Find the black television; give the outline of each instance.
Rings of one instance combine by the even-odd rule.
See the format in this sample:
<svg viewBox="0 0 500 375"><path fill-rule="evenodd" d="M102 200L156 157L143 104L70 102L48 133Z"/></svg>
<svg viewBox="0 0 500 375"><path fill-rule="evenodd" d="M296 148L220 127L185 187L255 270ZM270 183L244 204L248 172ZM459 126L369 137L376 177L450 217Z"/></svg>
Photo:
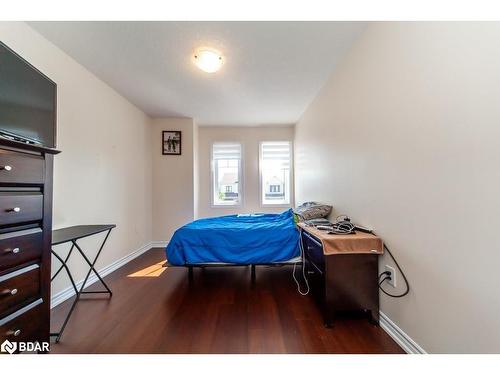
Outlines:
<svg viewBox="0 0 500 375"><path fill-rule="evenodd" d="M50 148L56 148L56 109L57 87L55 83L0 41L0 137Z"/></svg>

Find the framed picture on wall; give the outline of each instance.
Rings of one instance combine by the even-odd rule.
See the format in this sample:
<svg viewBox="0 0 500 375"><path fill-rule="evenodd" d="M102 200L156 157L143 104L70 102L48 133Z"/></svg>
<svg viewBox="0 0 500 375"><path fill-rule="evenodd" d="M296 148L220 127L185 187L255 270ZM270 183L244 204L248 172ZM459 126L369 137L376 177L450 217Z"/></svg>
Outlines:
<svg viewBox="0 0 500 375"><path fill-rule="evenodd" d="M162 131L162 155L181 155L181 131Z"/></svg>

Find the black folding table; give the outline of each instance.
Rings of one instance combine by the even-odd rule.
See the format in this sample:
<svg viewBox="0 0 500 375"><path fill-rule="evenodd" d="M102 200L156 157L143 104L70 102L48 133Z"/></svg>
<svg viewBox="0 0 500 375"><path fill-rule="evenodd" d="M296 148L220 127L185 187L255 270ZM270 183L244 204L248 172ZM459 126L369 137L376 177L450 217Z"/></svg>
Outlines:
<svg viewBox="0 0 500 375"><path fill-rule="evenodd" d="M96 262L112 230L117 225L111 224L106 225L80 225L54 230L52 233L52 246L71 242L71 247L67 255L64 259L60 256L52 249L52 254L61 262L61 266L54 274L50 280L53 281L63 268L66 270L76 295L72 305L59 332L49 334L56 338L55 342L59 342L62 334L74 310L74 309L82 294L94 294L107 293L111 298L112 292L95 268ZM75 247L90 268L79 290L78 289L67 264L72 253ZM93 261L90 260L77 242L80 239L101 233L107 232L105 237ZM93 271L106 290L98 291L84 291L86 282Z"/></svg>

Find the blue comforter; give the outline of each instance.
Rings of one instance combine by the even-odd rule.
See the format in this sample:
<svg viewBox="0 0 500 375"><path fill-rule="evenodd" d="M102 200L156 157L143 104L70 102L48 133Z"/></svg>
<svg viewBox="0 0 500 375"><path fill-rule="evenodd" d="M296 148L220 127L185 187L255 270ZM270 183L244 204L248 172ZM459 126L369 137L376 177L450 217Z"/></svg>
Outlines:
<svg viewBox="0 0 500 375"><path fill-rule="evenodd" d="M299 234L294 223L292 209L280 214L266 214L242 216L232 215L196 220L178 229L174 234L166 249L168 262L173 265L181 265L203 263L217 263L260 264L286 261L298 256L300 252L299 247Z"/></svg>

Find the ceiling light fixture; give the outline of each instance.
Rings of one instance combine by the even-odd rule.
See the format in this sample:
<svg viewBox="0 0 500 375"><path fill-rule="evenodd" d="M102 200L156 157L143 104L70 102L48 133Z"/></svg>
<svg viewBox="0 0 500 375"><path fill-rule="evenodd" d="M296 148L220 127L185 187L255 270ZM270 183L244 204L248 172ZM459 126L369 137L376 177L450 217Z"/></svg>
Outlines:
<svg viewBox="0 0 500 375"><path fill-rule="evenodd" d="M207 73L214 73L218 71L221 67L223 63L223 57L217 51L207 48L199 48L194 55L194 62L197 67Z"/></svg>

